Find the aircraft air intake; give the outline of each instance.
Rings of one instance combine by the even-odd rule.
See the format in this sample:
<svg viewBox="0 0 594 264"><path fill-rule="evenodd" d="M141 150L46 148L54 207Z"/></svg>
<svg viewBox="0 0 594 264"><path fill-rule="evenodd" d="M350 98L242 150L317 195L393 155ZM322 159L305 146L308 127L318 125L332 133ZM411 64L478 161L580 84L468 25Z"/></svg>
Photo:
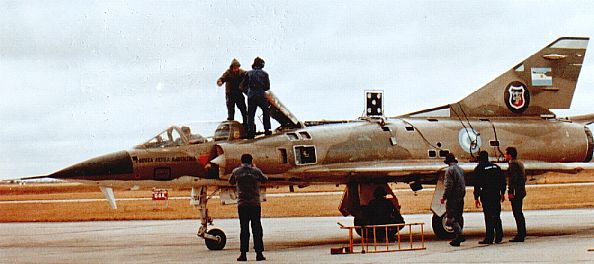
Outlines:
<svg viewBox="0 0 594 264"><path fill-rule="evenodd" d="M222 179L228 179L233 170L241 165L241 156L244 154L248 154L252 155L254 165L260 169L266 174L275 174L285 172L288 168L287 164L284 163L282 157L279 157L279 153L276 148L271 148L267 145L245 144L235 144L221 143L216 146L218 155L209 162L216 165L219 167L219 177Z"/></svg>

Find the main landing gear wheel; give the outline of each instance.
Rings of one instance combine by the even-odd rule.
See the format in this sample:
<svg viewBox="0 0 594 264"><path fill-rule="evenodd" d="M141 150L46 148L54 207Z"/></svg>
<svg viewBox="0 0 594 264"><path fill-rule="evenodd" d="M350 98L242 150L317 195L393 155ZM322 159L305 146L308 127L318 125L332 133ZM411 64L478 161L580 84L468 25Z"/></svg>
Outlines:
<svg viewBox="0 0 594 264"><path fill-rule="evenodd" d="M365 226L366 224L364 220L360 217L355 217L354 220L354 226ZM394 237L398 231L399 230L400 230L405 226L401 226L397 228L390 228L388 229L389 235L388 237ZM399 214L395 217L394 218L392 224L404 224L405 222L402 216L398 213ZM362 229L355 229L355 231L360 237L362 233ZM373 235L373 231L371 229L370 235L372 236Z"/></svg>
<svg viewBox="0 0 594 264"><path fill-rule="evenodd" d="M224 232L220 229L212 229L207 232L207 234L214 236L217 240L211 239L205 239L205 243L208 249L211 250L221 250L225 247L226 243L226 236Z"/></svg>
<svg viewBox="0 0 594 264"><path fill-rule="evenodd" d="M452 227L446 225L446 217L445 213L442 217L436 216L438 215L433 214L432 221L432 227L435 235L440 239L450 239L455 237L455 235L454 231ZM460 224L463 226L463 223Z"/></svg>

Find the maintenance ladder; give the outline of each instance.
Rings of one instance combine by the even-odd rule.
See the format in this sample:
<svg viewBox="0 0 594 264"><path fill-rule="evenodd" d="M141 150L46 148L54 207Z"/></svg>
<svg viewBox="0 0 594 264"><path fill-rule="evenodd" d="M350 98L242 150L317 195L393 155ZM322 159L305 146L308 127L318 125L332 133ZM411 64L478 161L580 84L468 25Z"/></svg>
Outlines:
<svg viewBox="0 0 594 264"><path fill-rule="evenodd" d="M426 249L424 242L424 223L393 224L383 225L355 226L344 226L339 223L341 229L347 229L349 234L349 245L338 248L331 248L331 254L360 253L394 252L395 251L424 250ZM384 234L388 234L391 227L397 230L394 241L390 241L390 239L385 239L385 236L377 238L378 231L384 231ZM354 234L357 230L361 230L361 236L360 243L355 243ZM420 237L420 242L415 242L414 239ZM407 237L409 239L403 243L402 239L406 239Z"/></svg>

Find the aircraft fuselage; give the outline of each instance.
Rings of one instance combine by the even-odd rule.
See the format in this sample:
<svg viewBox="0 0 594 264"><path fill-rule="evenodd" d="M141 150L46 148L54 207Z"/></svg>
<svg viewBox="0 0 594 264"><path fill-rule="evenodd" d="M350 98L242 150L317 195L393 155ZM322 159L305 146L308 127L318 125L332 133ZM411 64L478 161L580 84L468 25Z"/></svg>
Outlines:
<svg viewBox="0 0 594 264"><path fill-rule="evenodd" d="M491 157L502 161L502 153L507 146L514 146L520 150L521 159L551 162L588 162L592 152L591 134L587 133L587 127L566 121L538 119L512 120L508 118L461 121L449 118L391 118L383 120L366 120L293 129L254 139L229 142L207 142L200 144L148 149L137 149L112 153L79 163L52 174L52 177L78 181L93 181L126 182L129 186L148 180L156 184L176 180L183 176L196 177L196 181L177 181L184 185L200 185L199 179L226 180L230 172L240 164L240 156L245 153L251 153L257 166L265 173L271 176L275 184L324 183L346 183L357 178L347 177L308 177L307 173L299 173L309 167L360 162L376 163L391 162L425 163L443 159L447 153L452 152L462 161L472 161L480 149L488 151ZM224 164L209 163L220 155L224 155ZM402 177L407 181L411 178ZM215 165L220 165L220 171ZM392 178L396 181L401 178Z"/></svg>

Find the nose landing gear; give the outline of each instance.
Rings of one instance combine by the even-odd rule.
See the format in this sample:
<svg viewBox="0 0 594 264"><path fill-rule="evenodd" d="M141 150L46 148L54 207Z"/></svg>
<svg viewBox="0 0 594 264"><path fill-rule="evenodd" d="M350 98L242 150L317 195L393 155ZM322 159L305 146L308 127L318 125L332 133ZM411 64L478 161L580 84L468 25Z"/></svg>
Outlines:
<svg viewBox="0 0 594 264"><path fill-rule="evenodd" d="M213 220L208 215L207 203L209 198L207 194L207 186L200 186L197 194L195 189L192 187L192 204L199 209L200 213L201 225L197 233L197 235L205 240L206 247L211 250L221 250L225 247L226 243L226 236L224 232L220 229L214 228L216 229L207 230L208 224L212 225Z"/></svg>
<svg viewBox="0 0 594 264"><path fill-rule="evenodd" d="M225 247L226 243L226 236L224 232L220 229L214 229L208 230L207 233L208 235L217 238L215 239L206 239L205 237L205 243L208 249L213 250L221 250Z"/></svg>

